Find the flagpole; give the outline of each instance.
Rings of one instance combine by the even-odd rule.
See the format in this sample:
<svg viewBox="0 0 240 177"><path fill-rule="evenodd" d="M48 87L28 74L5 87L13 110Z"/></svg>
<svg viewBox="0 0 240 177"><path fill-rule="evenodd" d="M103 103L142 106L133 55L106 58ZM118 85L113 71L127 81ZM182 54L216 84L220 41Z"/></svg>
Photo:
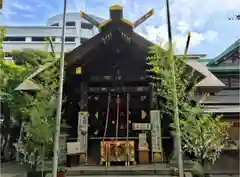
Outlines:
<svg viewBox="0 0 240 177"><path fill-rule="evenodd" d="M178 163L179 177L184 177L183 163L182 158L182 154L181 141L180 130L179 115L178 102L176 86L175 69L175 65L172 42L171 23L170 15L169 0L166 0L166 8L167 16L168 30L169 48L169 60L171 60L172 75L173 83L173 96L174 114L174 120L176 127L176 135L175 139L176 143L175 143L177 150Z"/></svg>
<svg viewBox="0 0 240 177"><path fill-rule="evenodd" d="M66 16L66 8L67 0L64 0L63 18L62 23L61 45L60 62L60 74L59 81L58 100L57 106L56 125L56 129L54 142L54 146L53 153L54 153L53 162L52 177L57 177L58 164L59 146L60 127L61 123L62 102L63 92L64 71L64 60L65 42L65 34Z"/></svg>

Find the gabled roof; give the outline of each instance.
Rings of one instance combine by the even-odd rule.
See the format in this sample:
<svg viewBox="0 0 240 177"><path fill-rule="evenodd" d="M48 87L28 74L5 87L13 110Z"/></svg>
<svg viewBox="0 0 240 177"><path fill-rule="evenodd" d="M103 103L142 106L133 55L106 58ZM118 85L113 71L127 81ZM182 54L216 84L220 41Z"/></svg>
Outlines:
<svg viewBox="0 0 240 177"><path fill-rule="evenodd" d="M26 80L28 79L24 80L21 84L17 86L18 87L14 89L17 91L29 91L40 90L41 88L35 83L33 82L35 81L30 80Z"/></svg>
<svg viewBox="0 0 240 177"><path fill-rule="evenodd" d="M212 60L214 59L212 58L199 58L197 61L201 63L207 63L211 61Z"/></svg>
<svg viewBox="0 0 240 177"><path fill-rule="evenodd" d="M239 65L235 65L233 66L208 66L208 70L214 73L223 73L221 72L227 73L225 72L230 73L234 73L238 72L239 74L240 70L240 66Z"/></svg>
<svg viewBox="0 0 240 177"><path fill-rule="evenodd" d="M216 77L210 72L206 66L201 63L197 62L199 61L194 60L190 60L187 62L191 63L195 62L195 66L196 64L203 75L204 74L206 77L201 81L197 84L197 86L203 88L201 89L206 88L208 90L210 86L213 90L214 87L216 92L217 90L222 88L226 86Z"/></svg>
<svg viewBox="0 0 240 177"><path fill-rule="evenodd" d="M188 54L187 57L189 59L196 59L196 60L200 58L203 58L207 56L207 54ZM178 56L185 56L183 55L175 55Z"/></svg>
<svg viewBox="0 0 240 177"><path fill-rule="evenodd" d="M206 105L208 106L204 105L201 108L201 112L206 113L217 113L221 114L226 113L240 113L240 109L239 105Z"/></svg>
<svg viewBox="0 0 240 177"><path fill-rule="evenodd" d="M239 54L240 52L240 39L239 39L236 41L223 52L212 60L208 62L207 66L208 65L209 66L216 65L222 60L224 60L224 56L225 56L233 51L238 48L239 48Z"/></svg>
<svg viewBox="0 0 240 177"><path fill-rule="evenodd" d="M101 44L103 44L103 39L104 37L109 35L109 34L113 35L117 33L124 34L131 39L131 42L137 45L143 52L148 53L149 49L149 47L153 46L154 44L138 34L133 31L125 30L124 28L120 28L120 29L116 26L117 29L112 28L111 30L107 31L103 31L97 35L87 41L83 44L79 46L67 54L65 58L66 60L67 67L71 65L81 61L87 54L91 52ZM194 63L189 60L186 63L196 74L202 78L206 78L206 75L202 73L201 68L202 67L200 63L198 64ZM110 24L107 25L111 25L111 22Z"/></svg>
<svg viewBox="0 0 240 177"><path fill-rule="evenodd" d="M97 49L100 45L104 44L105 39L110 40L116 36L113 35L119 35L119 34L128 39L130 39L130 43L133 43L137 45L141 50L147 54L149 51L149 47L153 46L154 44L138 34L133 31L134 25L130 22L122 17L122 9L118 7L117 9L112 9L110 10L111 18L112 19L108 20L103 24L99 25L101 30L100 29L101 32L73 50L67 54L65 58L66 60L66 67L70 67L71 65L75 65L82 64L83 60L86 60L83 58L86 58L87 54L91 53L95 54L94 49ZM196 62L192 62L189 60L186 62L189 67L188 69L189 69L194 72L194 75L202 79L206 77L206 74L202 73L202 66L200 63ZM199 55L192 55L192 57L199 57ZM200 56L205 56L204 54ZM87 17L86 13L85 16ZM128 45L128 43L125 44Z"/></svg>

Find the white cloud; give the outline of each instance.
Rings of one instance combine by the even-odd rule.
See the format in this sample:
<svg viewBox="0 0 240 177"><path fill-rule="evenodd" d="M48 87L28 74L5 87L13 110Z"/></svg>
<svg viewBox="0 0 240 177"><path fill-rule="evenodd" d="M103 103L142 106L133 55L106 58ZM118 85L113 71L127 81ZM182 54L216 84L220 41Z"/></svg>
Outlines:
<svg viewBox="0 0 240 177"><path fill-rule="evenodd" d="M3 15L2 20L4 25L5 24L11 22L11 19L12 17L17 15L16 9L17 10L27 11L27 13L31 12L32 13L34 9L32 9L34 8L28 5L23 3L19 3L19 1L17 0L6 0L8 1L4 1L3 6ZM29 16L34 14L27 14L29 15L23 15L25 16Z"/></svg>
<svg viewBox="0 0 240 177"><path fill-rule="evenodd" d="M3 18L4 22L3 20L4 23L6 19L10 19L11 16L16 14L16 12L14 12L11 8L11 2L9 1L5 1L3 4L3 11L2 9L3 14Z"/></svg>
<svg viewBox="0 0 240 177"><path fill-rule="evenodd" d="M28 18L32 18L36 16L33 14L24 14L21 16Z"/></svg>
<svg viewBox="0 0 240 177"><path fill-rule="evenodd" d="M92 1L88 0L72 0L75 6L75 11L78 11L86 9L87 13L90 13L106 19L110 18L109 17L109 7L116 4L124 6L123 7L123 17L131 21L135 21L136 20L145 13L149 10L155 7L155 8L159 5L156 5L155 1L151 0L150 1L136 0L96 0Z"/></svg>
<svg viewBox="0 0 240 177"><path fill-rule="evenodd" d="M193 29L201 26L212 20L212 21L217 17L221 16L225 19L227 19L227 14L228 14L232 12L239 12L240 6L240 0L212 0L204 1L204 2L200 0L173 0L170 6L171 14L171 19L173 23L177 23L179 22L184 23L189 25L189 29L193 30ZM166 18L166 10L164 7L159 13L159 14L163 19L164 21Z"/></svg>
<svg viewBox="0 0 240 177"><path fill-rule="evenodd" d="M207 31L204 35L204 38L208 40L209 41L213 41L218 39L218 33L216 31L212 31L211 30Z"/></svg>
<svg viewBox="0 0 240 177"><path fill-rule="evenodd" d="M183 52L187 38L187 34L190 30L192 34L191 40L190 47L196 47L200 45L203 41L211 42L217 39L217 35L218 33L207 28L201 29L206 22L214 15L218 12L223 12L225 0L210 0L204 3L200 0L173 0L170 5L171 9L171 13L173 33L173 40L175 44L176 51ZM108 8L110 5L117 4L124 5L124 17L132 21L134 21L154 6L156 12L159 12L149 19L155 18L154 24L158 24L162 20L166 21L166 10L160 5L156 5L153 0L141 2L134 0L129 1L123 0L111 0L105 1L101 0L97 0L93 2L101 5L87 8L89 13L94 12L94 14L99 15L103 17L108 18ZM157 27L148 24L148 21L135 30L140 34L145 37L150 41L159 43L164 40L163 45L168 41L168 33L166 24L162 24ZM229 5L225 11L237 9L236 7L239 4L240 0L228 0L230 1L234 1L236 5ZM85 1L80 1L74 0L77 5L75 6L82 9ZM219 3L221 4L219 8Z"/></svg>
<svg viewBox="0 0 240 177"><path fill-rule="evenodd" d="M221 0L210 0L202 2L201 0L173 0L170 5L171 17L173 36L173 40L175 44L176 51L181 53L184 49L187 37L187 32L191 31L191 38L190 47L196 47L202 44L203 41L209 42L213 42L218 40L218 32L211 30L210 26L212 21L218 18L218 22L225 21L227 20L228 15L239 11L240 7L240 0L227 0L229 1ZM167 36L167 24L162 24L156 28L152 26L143 27L142 30L138 30L139 33L150 40L159 43L159 41L156 41L157 36L164 42L168 41ZM158 15L162 20L162 21L166 22L166 11L165 7L159 11Z"/></svg>
<svg viewBox="0 0 240 177"><path fill-rule="evenodd" d="M27 10L28 11L33 9L28 5L23 4L18 2L19 1L16 1L12 3L12 7L13 7L20 10Z"/></svg>
<svg viewBox="0 0 240 177"><path fill-rule="evenodd" d="M42 2L39 2L36 6L37 8L41 8L54 9L50 4L45 3L41 1Z"/></svg>
<svg viewBox="0 0 240 177"><path fill-rule="evenodd" d="M135 31L137 32L141 35L154 43L159 44L161 43L161 46L166 46L166 45L168 42L168 31L167 24L164 24L157 27L149 26L144 27L137 30ZM203 33L193 32L191 32L191 36L190 45L189 47L196 47L200 45L203 41L208 41L210 42L216 39L217 37L217 32L209 30ZM183 52L185 48L187 38L187 34L185 30L185 33L181 34L174 34L173 37L173 42L175 46L175 49L176 53L183 53Z"/></svg>
<svg viewBox="0 0 240 177"><path fill-rule="evenodd" d="M184 21L179 21L177 24L177 30L182 33L184 33L188 32L190 28L188 24Z"/></svg>

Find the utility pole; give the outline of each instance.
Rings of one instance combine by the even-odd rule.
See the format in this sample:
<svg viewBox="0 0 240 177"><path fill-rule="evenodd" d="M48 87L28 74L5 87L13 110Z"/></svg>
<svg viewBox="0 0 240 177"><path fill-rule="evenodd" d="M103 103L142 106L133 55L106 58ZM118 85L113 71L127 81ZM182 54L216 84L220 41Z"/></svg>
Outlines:
<svg viewBox="0 0 240 177"><path fill-rule="evenodd" d="M182 154L181 142L180 129L179 117L178 102L176 86L175 69L175 63L173 51L172 40L171 26L170 11L169 4L169 0L166 0L166 8L167 16L168 30L169 48L169 59L171 63L172 76L173 84L173 96L174 114L174 122L176 126L176 135L175 139L176 143L175 144L177 149L178 163L179 177L184 177L183 163Z"/></svg>
<svg viewBox="0 0 240 177"><path fill-rule="evenodd" d="M57 108L56 123L56 129L54 142L54 146L53 153L54 153L53 162L52 177L57 177L58 164L59 146L59 140L60 132L61 120L62 104L63 90L64 72L64 60L65 42L65 34L66 16L66 8L67 0L64 0L63 21L62 19L62 33L61 40L62 38L61 45L60 64L60 74L59 81L58 100Z"/></svg>

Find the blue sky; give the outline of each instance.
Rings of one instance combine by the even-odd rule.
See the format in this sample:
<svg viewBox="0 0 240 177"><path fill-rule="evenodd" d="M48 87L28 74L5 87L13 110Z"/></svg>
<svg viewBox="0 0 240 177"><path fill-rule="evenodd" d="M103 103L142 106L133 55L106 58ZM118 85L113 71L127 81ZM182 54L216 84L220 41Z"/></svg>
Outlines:
<svg viewBox="0 0 240 177"><path fill-rule="evenodd" d="M208 54L209 58L216 56L235 41L240 38L240 20L229 20L228 17L238 14L240 14L240 0L209 0L203 3L203 0L170 0L173 32L174 39L177 52L182 54L188 32L191 31L192 35L189 53L201 53ZM156 41L157 36L162 42L163 45L167 40L167 31L165 5L164 7L165 0L158 1L156 0L68 0L67 11L70 12L78 12L81 10L87 11L87 12L104 18L108 18L108 9L110 5L119 4L124 6L124 17L134 22L139 17L152 8L155 8L155 15L135 30L137 32L152 41ZM3 15L0 16L1 23L8 25L45 25L47 18L50 16L58 14L63 11L63 0L4 0L3 9Z"/></svg>

